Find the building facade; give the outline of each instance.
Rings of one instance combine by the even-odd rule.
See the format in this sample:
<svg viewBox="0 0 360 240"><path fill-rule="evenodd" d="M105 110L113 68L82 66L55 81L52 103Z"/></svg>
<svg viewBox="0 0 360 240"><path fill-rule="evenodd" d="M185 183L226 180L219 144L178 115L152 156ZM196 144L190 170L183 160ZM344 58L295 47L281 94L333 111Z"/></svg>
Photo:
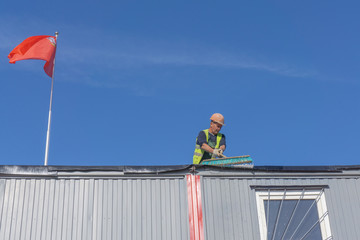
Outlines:
<svg viewBox="0 0 360 240"><path fill-rule="evenodd" d="M180 166L80 166L0 166L0 239L165 239L220 239L360 239L360 229L357 225L360 221L360 166L312 166L290 167L268 166L249 168L237 168L194 165L182 165Z"/></svg>

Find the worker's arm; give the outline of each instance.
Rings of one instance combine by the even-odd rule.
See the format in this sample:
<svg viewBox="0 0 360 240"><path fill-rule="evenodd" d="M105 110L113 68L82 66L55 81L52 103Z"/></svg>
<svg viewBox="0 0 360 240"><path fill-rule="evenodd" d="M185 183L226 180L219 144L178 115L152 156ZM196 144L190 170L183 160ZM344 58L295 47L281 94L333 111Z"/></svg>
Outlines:
<svg viewBox="0 0 360 240"><path fill-rule="evenodd" d="M209 144L203 143L201 147L201 149L202 149L210 153L213 153L213 150L215 150L208 145Z"/></svg>
<svg viewBox="0 0 360 240"><path fill-rule="evenodd" d="M210 153L213 153L213 150L215 150L208 145L209 144L203 143L201 147L201 149L202 149ZM226 147L227 146L223 145L219 147L221 150L225 151Z"/></svg>
<svg viewBox="0 0 360 240"><path fill-rule="evenodd" d="M225 149L225 145L220 146L221 151L220 154L216 153L214 153L214 149L209 146L208 144L204 143L203 143L201 147L204 150L210 153L215 154L216 157L224 157L224 155L222 154Z"/></svg>

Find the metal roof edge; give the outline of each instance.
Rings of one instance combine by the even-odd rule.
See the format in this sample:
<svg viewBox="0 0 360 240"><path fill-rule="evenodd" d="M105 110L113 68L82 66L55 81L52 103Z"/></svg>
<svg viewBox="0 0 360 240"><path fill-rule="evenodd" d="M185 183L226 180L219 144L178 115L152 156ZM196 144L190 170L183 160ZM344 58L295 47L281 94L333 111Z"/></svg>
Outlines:
<svg viewBox="0 0 360 240"><path fill-rule="evenodd" d="M350 170L360 170L360 165L316 165L312 166L255 166L252 170L259 171L266 171L271 172L269 171L284 172L340 172Z"/></svg>
<svg viewBox="0 0 360 240"><path fill-rule="evenodd" d="M247 168L223 166L197 165L190 164L190 165L145 166L50 166L28 165L0 165L0 177L9 176L26 176L49 177L55 177L64 173L76 175L84 175L78 173L103 172L106 176L106 172L117 173L120 175L133 175L164 174L183 174L201 172L234 172L232 173L241 172L264 172L295 173L293 172L302 173L341 173L345 171L355 171L360 170L360 165L349 165L319 166L255 166L252 168Z"/></svg>
<svg viewBox="0 0 360 240"><path fill-rule="evenodd" d="M17 176L44 177L53 177L65 175L83 176L87 175L91 176L91 173L98 172L97 176L98 175L102 175L114 174L119 173L116 175L129 175L166 174L174 174L182 172L188 172L192 165L184 165L162 166L52 166L30 165L0 165L0 177Z"/></svg>

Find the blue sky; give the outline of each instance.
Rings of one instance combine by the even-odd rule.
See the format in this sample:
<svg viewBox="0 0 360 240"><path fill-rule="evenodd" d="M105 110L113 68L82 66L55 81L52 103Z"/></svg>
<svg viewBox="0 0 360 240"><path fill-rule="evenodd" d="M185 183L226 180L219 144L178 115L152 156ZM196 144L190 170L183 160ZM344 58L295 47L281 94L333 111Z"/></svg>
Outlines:
<svg viewBox="0 0 360 240"><path fill-rule="evenodd" d="M256 165L336 165L359 164L360 120L360 32L359 3L335 1L214 1L210 2L160 1L137 2L133 1L71 1L65 0L48 4L38 1L1 1L0 6L0 64L1 81L0 94L1 127L0 142L0 165L43 165L44 158L51 80L43 71L44 61L29 60L8 64L7 54L27 37L37 35L53 35L55 31L59 32L55 71L55 79L49 157L49 165L168 165L191 164L195 141L198 132L209 127L209 116L218 111L225 116L226 126L221 130L227 136L227 156L251 155Z"/></svg>

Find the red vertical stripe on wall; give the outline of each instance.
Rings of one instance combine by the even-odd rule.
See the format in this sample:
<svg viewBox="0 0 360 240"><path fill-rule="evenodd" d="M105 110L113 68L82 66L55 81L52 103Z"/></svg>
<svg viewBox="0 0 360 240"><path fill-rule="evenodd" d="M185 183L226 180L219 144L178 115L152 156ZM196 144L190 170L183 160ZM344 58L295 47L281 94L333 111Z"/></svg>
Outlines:
<svg viewBox="0 0 360 240"><path fill-rule="evenodd" d="M187 187L188 195L189 217L189 224L190 236L190 240L203 240L204 238L203 225L203 217L202 210L201 195L200 176L188 175L187 176Z"/></svg>
<svg viewBox="0 0 360 240"><path fill-rule="evenodd" d="M202 206L201 191L200 176L196 175L198 176L195 176L196 189L197 193L197 202L198 216L199 234L199 239L202 240L204 239L203 224L203 217Z"/></svg>

